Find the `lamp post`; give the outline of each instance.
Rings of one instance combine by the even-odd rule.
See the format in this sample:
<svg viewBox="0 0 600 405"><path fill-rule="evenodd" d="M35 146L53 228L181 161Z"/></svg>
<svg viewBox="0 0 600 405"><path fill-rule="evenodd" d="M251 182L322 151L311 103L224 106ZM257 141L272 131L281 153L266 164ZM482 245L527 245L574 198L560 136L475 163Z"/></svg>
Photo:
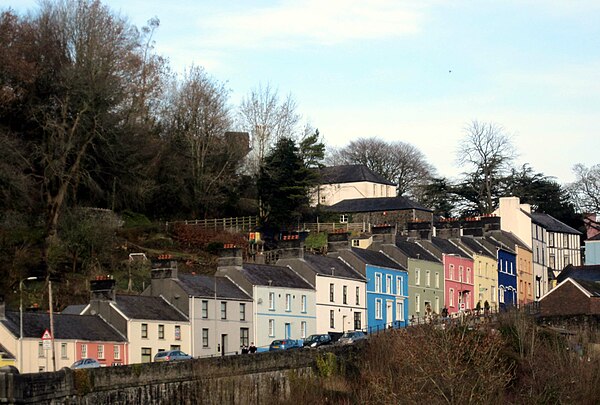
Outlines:
<svg viewBox="0 0 600 405"><path fill-rule="evenodd" d="M19 369L22 373L23 369L23 350L22 346L23 334L23 300L22 298L24 282L25 281L37 280L37 277L26 277L28 278L21 279L19 283L20 301L19 311L20 313L20 323L19 346Z"/></svg>

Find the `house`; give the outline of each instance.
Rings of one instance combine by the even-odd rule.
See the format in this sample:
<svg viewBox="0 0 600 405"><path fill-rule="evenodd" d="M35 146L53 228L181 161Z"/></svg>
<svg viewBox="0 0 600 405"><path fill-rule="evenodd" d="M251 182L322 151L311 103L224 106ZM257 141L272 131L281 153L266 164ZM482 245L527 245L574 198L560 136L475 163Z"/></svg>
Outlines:
<svg viewBox="0 0 600 405"><path fill-rule="evenodd" d="M102 365L109 366L114 365L129 364L128 349L128 343L126 337L106 322L98 315L53 314L53 328L50 325L50 317L48 313L25 311L23 315L23 338L20 342L20 313L16 311L5 311L4 304L0 304L0 341L4 348L3 352L10 357L21 373L33 373L57 370L70 365L80 359L90 357L96 358ZM52 347L51 341L46 347L42 338L48 330L48 337L51 329L55 330L53 343L55 350L53 364Z"/></svg>
<svg viewBox="0 0 600 405"><path fill-rule="evenodd" d="M444 270L442 262L432 254L422 247L414 242L406 239L396 238L395 243L383 244L381 248L383 252L407 269L408 275L408 286L409 306L408 311L411 317L421 318L435 314L440 314L445 304L444 297Z"/></svg>
<svg viewBox="0 0 600 405"><path fill-rule="evenodd" d="M453 314L458 313L463 303L464 309L476 307L476 302L478 302L481 308L484 308L484 300L483 292L485 288L477 277L474 268L473 258L467 252L451 242L447 239L436 237L432 237L429 239L420 239L415 242L433 255L442 262L444 269L444 304L449 314Z"/></svg>
<svg viewBox="0 0 600 405"><path fill-rule="evenodd" d="M532 221L532 262L534 281L534 298L536 302L552 288L552 282L555 278L554 272L549 268L547 254L548 231L540 225Z"/></svg>
<svg viewBox="0 0 600 405"><path fill-rule="evenodd" d="M228 278L204 275L186 274L178 274L177 262L168 258L152 262L151 285L144 291L143 295L162 297L168 301L190 320L191 333L190 354L195 357L200 357L233 354L239 353L242 346L248 347L254 334L253 325L253 302L251 297L232 281Z"/></svg>
<svg viewBox="0 0 600 405"><path fill-rule="evenodd" d="M341 258L366 278L367 325L362 326L370 333L391 327L405 327L408 323L408 273L404 267L387 256L383 252L365 249L351 248L334 252L332 256Z"/></svg>
<svg viewBox="0 0 600 405"><path fill-rule="evenodd" d="M311 196L311 205L315 206L319 204L328 206L333 205L343 200L352 199L366 198L389 197L396 196L396 185L371 170L364 165L345 165L326 167L319 169L318 176L319 185L313 192Z"/></svg>
<svg viewBox="0 0 600 405"><path fill-rule="evenodd" d="M316 333L322 334L332 332L340 333L351 330L362 330L365 325L367 318L366 287L366 278L340 258L309 254L305 254L300 258L281 259L276 263L279 265L288 266L314 286L316 295Z"/></svg>
<svg viewBox="0 0 600 405"><path fill-rule="evenodd" d="M517 284L517 263L516 259L517 255L514 249L493 238L485 237L480 239L482 244L486 246L490 252L496 249L498 284L498 296L499 308L504 308L508 306L516 306L518 298Z"/></svg>
<svg viewBox="0 0 600 405"><path fill-rule="evenodd" d="M589 315L596 316L600 315L600 279L590 280L567 277L554 288L544 295L539 301L540 315L545 317L562 316L568 316Z"/></svg>
<svg viewBox="0 0 600 405"><path fill-rule="evenodd" d="M88 314L99 315L128 339L128 358L130 363L151 362L158 351L169 350L180 350L189 353L191 348L191 331L189 319L179 310L162 297L115 294L115 279L97 279L90 282L91 295L90 302L82 312L83 316Z"/></svg>
<svg viewBox="0 0 600 405"><path fill-rule="evenodd" d="M570 278L581 280L600 281L600 265L590 265L578 266L568 265L557 275L556 281L559 283L563 282L565 279Z"/></svg>
<svg viewBox="0 0 600 405"><path fill-rule="evenodd" d="M251 340L260 349L266 349L274 339L302 339L316 332L316 317L315 290L313 285L289 267L284 266L248 263L242 261L241 248L227 248L221 252L216 275L220 277L226 277L232 281L251 297L253 301L253 315L254 334Z"/></svg>
<svg viewBox="0 0 600 405"><path fill-rule="evenodd" d="M340 214L340 222L362 222L366 224L378 225L385 224L403 225L412 221L432 221L433 211L405 197L399 196L394 197L379 197L348 199L340 201L328 207L323 207L323 211Z"/></svg>
<svg viewBox="0 0 600 405"><path fill-rule="evenodd" d="M585 265L596 265L600 264L600 232L594 236L590 238L585 241Z"/></svg>

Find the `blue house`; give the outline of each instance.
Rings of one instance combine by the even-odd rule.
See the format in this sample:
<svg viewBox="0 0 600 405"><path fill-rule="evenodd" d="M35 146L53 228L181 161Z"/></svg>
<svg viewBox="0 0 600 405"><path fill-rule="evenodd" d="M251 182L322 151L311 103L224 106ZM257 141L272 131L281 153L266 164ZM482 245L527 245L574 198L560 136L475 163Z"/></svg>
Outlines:
<svg viewBox="0 0 600 405"><path fill-rule="evenodd" d="M396 328L408 326L408 272L404 267L380 251L353 248L349 250L342 250L336 254L367 278L366 296L367 310L367 332L370 333L392 327Z"/></svg>
<svg viewBox="0 0 600 405"><path fill-rule="evenodd" d="M498 270L498 295L500 308L517 305L517 271L516 254L515 250L493 238L485 237L484 241L489 244L494 246L497 250Z"/></svg>

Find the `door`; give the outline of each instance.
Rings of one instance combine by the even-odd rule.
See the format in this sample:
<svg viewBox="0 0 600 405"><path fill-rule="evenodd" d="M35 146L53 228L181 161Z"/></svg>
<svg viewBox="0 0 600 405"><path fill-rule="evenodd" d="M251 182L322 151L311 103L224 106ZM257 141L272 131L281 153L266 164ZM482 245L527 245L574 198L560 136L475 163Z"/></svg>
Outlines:
<svg viewBox="0 0 600 405"><path fill-rule="evenodd" d="M388 300L387 302L386 300L386 326L391 326L393 321L393 301Z"/></svg>
<svg viewBox="0 0 600 405"><path fill-rule="evenodd" d="M346 321L347 316L345 315L343 315L342 326L342 332L345 332L346 331L347 319Z"/></svg>
<svg viewBox="0 0 600 405"><path fill-rule="evenodd" d="M291 324L289 323L285 323L285 337L286 339L290 339L291 337Z"/></svg>
<svg viewBox="0 0 600 405"><path fill-rule="evenodd" d="M221 355L224 356L227 352L227 334L222 334L221 337Z"/></svg>

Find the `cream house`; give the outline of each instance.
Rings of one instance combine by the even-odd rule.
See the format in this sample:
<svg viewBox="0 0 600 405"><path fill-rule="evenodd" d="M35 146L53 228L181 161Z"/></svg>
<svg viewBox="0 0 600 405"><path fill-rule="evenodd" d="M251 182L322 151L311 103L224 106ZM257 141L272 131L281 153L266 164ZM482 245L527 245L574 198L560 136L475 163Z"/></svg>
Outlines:
<svg viewBox="0 0 600 405"><path fill-rule="evenodd" d="M287 265L315 286L316 300L316 332L320 334L332 332L342 332L366 328L367 313L366 298L366 278L340 258L328 257L320 255L305 254L302 258L284 259L278 260L278 265Z"/></svg>
<svg viewBox="0 0 600 405"><path fill-rule="evenodd" d="M319 186L311 193L311 205L315 206L320 204L329 206L337 203L343 200L363 198L392 197L396 196L396 185L363 165L342 165L338 166L325 167L319 170Z"/></svg>
<svg viewBox="0 0 600 405"><path fill-rule="evenodd" d="M82 312L84 314L99 315L118 330L122 334L126 336L129 342L128 351L128 357L131 363L151 362L158 351L177 349L189 353L191 348L190 329L190 322L186 316L162 297L130 295L115 295L115 281L111 279L91 281L91 297L90 302Z"/></svg>

